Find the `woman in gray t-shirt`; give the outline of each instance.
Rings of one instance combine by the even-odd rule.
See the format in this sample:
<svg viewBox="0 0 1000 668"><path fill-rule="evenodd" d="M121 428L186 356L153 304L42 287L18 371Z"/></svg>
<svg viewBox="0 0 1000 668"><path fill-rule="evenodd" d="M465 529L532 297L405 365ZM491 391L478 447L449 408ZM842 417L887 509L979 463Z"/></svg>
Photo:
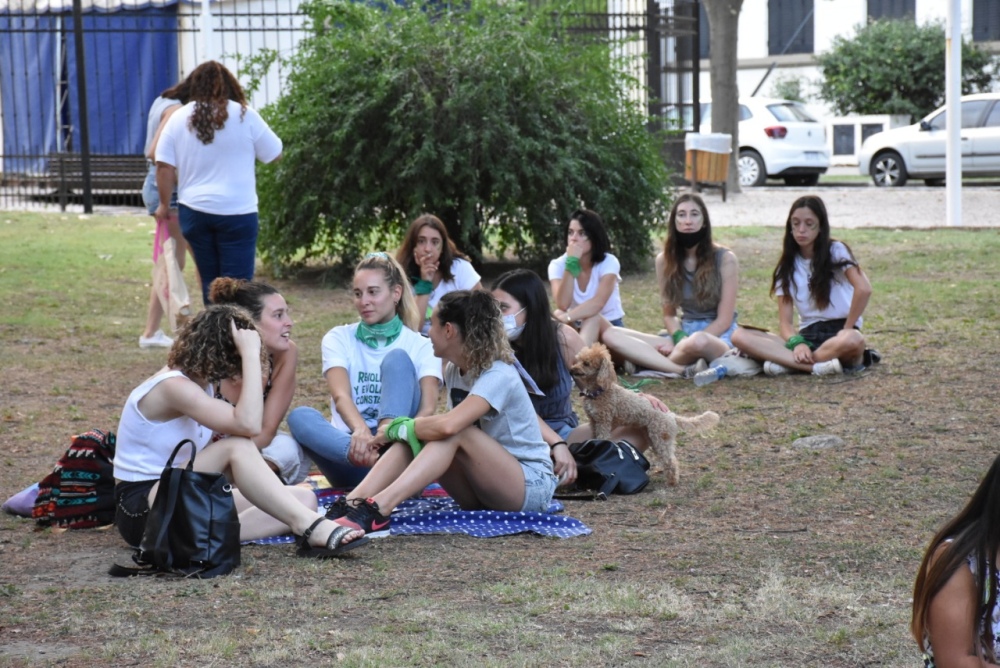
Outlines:
<svg viewBox="0 0 1000 668"><path fill-rule="evenodd" d="M445 377L449 410L444 414L415 418L400 417L381 427L364 452L352 453L361 464L373 465L371 472L351 493L334 505L328 516L342 517L345 524L364 527L367 534L375 538L388 533L390 509L437 480L463 509L545 512L557 484L547 443L543 440L539 422L514 363L514 358L506 336L499 305L492 295L483 291L457 291L444 295L433 314L429 334L435 354L446 362Z"/></svg>

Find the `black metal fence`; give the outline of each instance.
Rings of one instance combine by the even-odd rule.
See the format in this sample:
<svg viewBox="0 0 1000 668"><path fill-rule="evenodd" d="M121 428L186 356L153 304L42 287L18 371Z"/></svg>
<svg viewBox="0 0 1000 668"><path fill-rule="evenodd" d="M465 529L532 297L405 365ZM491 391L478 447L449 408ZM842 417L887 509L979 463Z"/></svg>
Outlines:
<svg viewBox="0 0 1000 668"><path fill-rule="evenodd" d="M94 204L141 206L141 187L146 171L144 153L149 106L155 97L206 59L218 59L244 80L250 59L268 49L283 58L293 54L306 31L297 0L226 0L203 5L161 0L164 6L134 5L138 0L121 0L115 11L96 11L90 0L45 0L0 0L0 208L80 207L89 211ZM652 0L578 0L572 28L608 40L617 55L629 57L635 78L646 85L636 88L635 98L648 105L651 114L669 121L683 117L684 104L695 98L698 60L690 58L692 44L697 45L697 1L675 0L665 9ZM285 74L279 57L264 75L250 99L257 109L280 97Z"/></svg>

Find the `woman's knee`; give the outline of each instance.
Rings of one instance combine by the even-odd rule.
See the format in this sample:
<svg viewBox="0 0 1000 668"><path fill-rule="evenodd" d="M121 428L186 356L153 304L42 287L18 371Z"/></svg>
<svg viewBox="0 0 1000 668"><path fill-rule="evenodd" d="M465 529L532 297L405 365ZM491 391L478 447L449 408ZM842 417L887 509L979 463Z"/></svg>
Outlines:
<svg viewBox="0 0 1000 668"><path fill-rule="evenodd" d="M749 332L741 327L737 327L731 337L731 342L734 347L741 348L745 346L749 336Z"/></svg>
<svg viewBox="0 0 1000 668"><path fill-rule="evenodd" d="M300 440L296 433L301 433L312 422L318 417L325 421L325 419L316 409L305 406L300 406L290 411L287 417L287 422L291 433L296 440Z"/></svg>
<svg viewBox="0 0 1000 668"><path fill-rule="evenodd" d="M380 370L383 375L388 371L396 371L404 369L411 370L415 376L416 371L414 363L407 352L399 347L386 353L380 365Z"/></svg>

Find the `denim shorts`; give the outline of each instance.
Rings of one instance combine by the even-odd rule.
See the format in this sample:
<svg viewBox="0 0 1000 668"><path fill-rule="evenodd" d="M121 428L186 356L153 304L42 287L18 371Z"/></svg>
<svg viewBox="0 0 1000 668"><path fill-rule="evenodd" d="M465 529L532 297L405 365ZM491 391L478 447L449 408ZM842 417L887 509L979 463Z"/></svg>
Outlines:
<svg viewBox="0 0 1000 668"><path fill-rule="evenodd" d="M154 215L159 205L159 194L156 182L156 165L151 165L143 185L142 193L143 201L149 215ZM171 196L170 209L177 209L178 205L176 188Z"/></svg>
<svg viewBox="0 0 1000 668"><path fill-rule="evenodd" d="M683 331L690 335L703 330L707 328L714 320L710 319L704 319L692 320L684 319L681 323ZM728 346L732 347L731 337L737 326L735 314L729 329L717 337L725 342Z"/></svg>
<svg viewBox="0 0 1000 668"><path fill-rule="evenodd" d="M116 509L115 524L127 544L132 547L139 547L144 532L149 509L148 496L151 489L160 479L155 479L137 482L118 482L115 487L115 499Z"/></svg>
<svg viewBox="0 0 1000 668"><path fill-rule="evenodd" d="M558 482L556 476L548 469L537 463L520 462L525 480L525 498L520 512L547 512L550 503Z"/></svg>

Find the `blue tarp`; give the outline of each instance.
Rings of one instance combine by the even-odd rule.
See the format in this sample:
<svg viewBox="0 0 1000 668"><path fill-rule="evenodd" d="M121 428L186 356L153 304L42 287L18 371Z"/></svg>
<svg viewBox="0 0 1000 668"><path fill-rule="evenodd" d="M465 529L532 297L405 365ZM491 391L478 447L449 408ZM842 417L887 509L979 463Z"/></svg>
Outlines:
<svg viewBox="0 0 1000 668"><path fill-rule="evenodd" d="M34 16L0 15L0 95L3 99L4 172L39 173L45 170L45 155L56 150L80 151L80 117L76 51L72 14ZM148 110L155 96L178 81L177 7L167 7L105 13L92 12L83 16L84 48L90 144L90 152L104 154L142 154ZM65 63L65 74L60 78L57 64Z"/></svg>

